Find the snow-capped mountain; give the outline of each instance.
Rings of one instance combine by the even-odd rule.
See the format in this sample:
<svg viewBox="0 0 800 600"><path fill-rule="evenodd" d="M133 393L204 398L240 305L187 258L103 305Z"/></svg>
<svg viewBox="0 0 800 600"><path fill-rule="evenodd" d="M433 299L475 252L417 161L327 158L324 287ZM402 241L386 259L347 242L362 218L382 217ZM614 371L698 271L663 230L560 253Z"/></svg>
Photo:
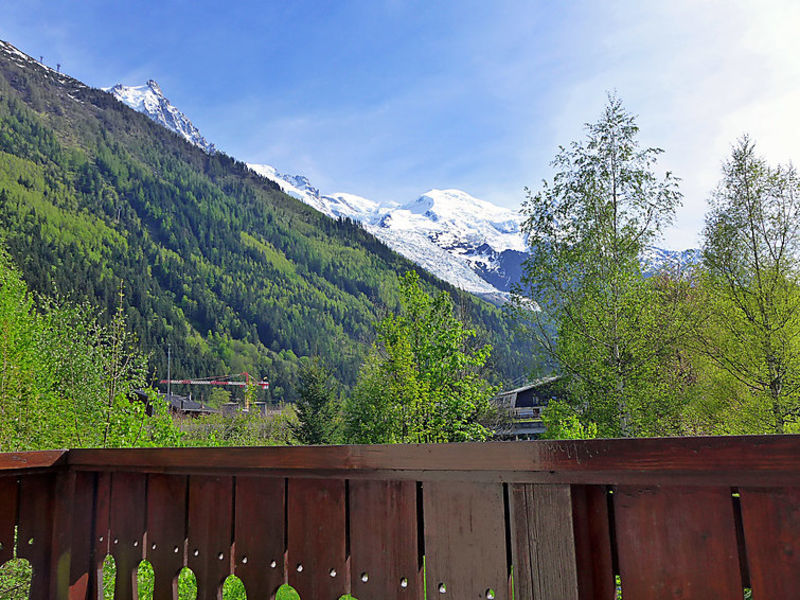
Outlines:
<svg viewBox="0 0 800 600"><path fill-rule="evenodd" d="M518 212L500 207L457 189L433 189L404 205L384 204L350 193L322 194L305 176L284 174L270 165L247 164L254 172L278 184L284 192L333 218L348 218L361 223L363 227L394 250L438 277L462 289L498 303L507 301L512 285L520 281L527 250L526 236L521 231L522 218ZM214 146L205 139L185 115L169 103L156 82L151 80L144 86L133 87L118 85L106 89L122 102L139 111L209 152L214 152ZM648 272L654 273L666 266L682 266L695 264L698 260L697 251L690 250L681 252L652 248L643 261Z"/></svg>
<svg viewBox="0 0 800 600"><path fill-rule="evenodd" d="M133 109L148 115L155 121L173 131L191 143L201 148L211 155L216 151L213 143L208 142L190 120L166 98L157 82L151 79L143 86L125 86L121 84L117 84L109 88L103 88L103 90L112 94L119 100Z"/></svg>
<svg viewBox="0 0 800 600"><path fill-rule="evenodd" d="M499 207L459 190L452 189L442 190L435 189L427 192L412 202L398 208L387 208L369 230L399 252L421 265L428 255L423 248L423 256L412 256L404 248L410 239L419 238L446 252L450 260L465 266L479 277L480 285L470 284L464 278L460 281L444 277L449 282L468 291L484 294L498 294L502 297L506 296L512 284L519 280L521 264L526 252L526 240L520 229L522 218L514 211ZM493 290L483 289L488 284Z"/></svg>
<svg viewBox="0 0 800 600"><path fill-rule="evenodd" d="M430 190L415 200L402 206L384 205L363 197L346 193L322 194L303 176L281 174L270 165L248 164L253 171L277 183L283 191L333 218L346 217L359 222L370 232L393 249L442 279L465 290L499 302L507 299L511 284L519 280L526 246L520 227L521 217L513 211L499 207L459 190Z"/></svg>
<svg viewBox="0 0 800 600"><path fill-rule="evenodd" d="M430 190L415 200L402 206L384 205L356 195L340 193L324 195L303 176L282 174L269 165L248 164L252 170L277 183L283 191L333 218L346 217L359 222L370 232L397 252L444 280L460 288L496 302L507 301L512 286L521 280L524 261L528 254L526 237L521 230L522 217L519 213L474 197L460 190ZM700 251L696 249L677 251L650 246L642 258L643 269L648 276L665 270L685 272L700 264Z"/></svg>
<svg viewBox="0 0 800 600"><path fill-rule="evenodd" d="M343 193L321 196L319 189L313 187L307 177L299 175L288 175L278 173L276 169L270 165L248 164L249 168L258 174L277 183L285 193L300 200L332 218L350 218L357 221L370 223L378 216L380 205L376 202L353 194Z"/></svg>

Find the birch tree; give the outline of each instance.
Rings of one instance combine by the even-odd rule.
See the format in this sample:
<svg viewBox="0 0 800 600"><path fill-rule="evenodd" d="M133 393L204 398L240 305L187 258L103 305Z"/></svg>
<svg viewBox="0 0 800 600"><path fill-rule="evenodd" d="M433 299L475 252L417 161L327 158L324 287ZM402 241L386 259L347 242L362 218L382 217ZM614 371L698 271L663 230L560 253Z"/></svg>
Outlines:
<svg viewBox="0 0 800 600"><path fill-rule="evenodd" d="M704 233L703 257L709 308L708 317L697 331L700 350L714 363L766 403L766 410L760 412L760 430L781 433L800 416L800 181L793 165L772 167L755 153L755 145L746 135L734 146L731 156L723 165L723 178L711 197Z"/></svg>
<svg viewBox="0 0 800 600"><path fill-rule="evenodd" d="M561 148L552 163L556 174L537 191L528 190L523 212L532 256L525 263L521 287L517 290L515 306L533 325L533 332L558 369L566 375L568 403L583 421L597 423L599 436L652 434L672 395L658 371L673 338L679 334L677 307L669 301L670 290L643 276L640 258L666 225L670 224L681 199L677 179L669 172L660 178L654 171L661 148L640 148L635 117L625 110L620 99L612 94L598 122L586 125L586 138Z"/></svg>

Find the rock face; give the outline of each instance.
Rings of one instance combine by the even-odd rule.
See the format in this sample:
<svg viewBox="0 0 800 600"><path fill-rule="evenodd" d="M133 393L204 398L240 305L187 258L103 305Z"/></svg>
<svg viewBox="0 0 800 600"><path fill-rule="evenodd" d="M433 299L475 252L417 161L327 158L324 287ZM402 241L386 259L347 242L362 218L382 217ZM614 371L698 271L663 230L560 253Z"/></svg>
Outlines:
<svg viewBox="0 0 800 600"><path fill-rule="evenodd" d="M206 140L186 115L170 103L163 93L157 82L150 79L144 86L125 86L121 84L117 84L112 87L103 89L113 95L119 100L132 108L149 116L155 121L173 131L191 143L203 149L211 155L216 151L214 145Z"/></svg>

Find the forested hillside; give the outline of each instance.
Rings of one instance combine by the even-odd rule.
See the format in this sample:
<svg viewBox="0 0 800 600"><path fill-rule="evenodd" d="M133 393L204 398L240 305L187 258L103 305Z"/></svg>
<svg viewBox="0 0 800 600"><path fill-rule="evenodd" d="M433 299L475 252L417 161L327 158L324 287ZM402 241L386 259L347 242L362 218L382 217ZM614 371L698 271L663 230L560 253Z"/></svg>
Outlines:
<svg viewBox="0 0 800 600"><path fill-rule="evenodd" d="M332 220L290 197L225 154L209 155L102 92L44 67L0 43L0 242L6 247L32 290L89 300L113 316L123 290L123 310L149 359L153 377L165 375L167 345L172 347L173 375L211 375L244 371L271 380L273 399L293 399L295 374L300 356L320 355L346 387L352 385L374 334L374 322L397 307L398 277L414 267L352 222ZM466 317L494 347L493 363L498 379L509 380L528 372L533 349L529 341L517 340L498 309L422 273L427 288L449 290Z"/></svg>

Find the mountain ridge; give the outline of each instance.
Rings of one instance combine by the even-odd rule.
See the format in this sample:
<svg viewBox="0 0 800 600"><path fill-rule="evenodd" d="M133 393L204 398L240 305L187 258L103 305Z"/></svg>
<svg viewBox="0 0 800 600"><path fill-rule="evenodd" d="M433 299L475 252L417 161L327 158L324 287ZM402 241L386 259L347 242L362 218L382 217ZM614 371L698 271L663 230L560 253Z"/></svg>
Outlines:
<svg viewBox="0 0 800 600"><path fill-rule="evenodd" d="M157 82L151 79L141 86L126 86L118 84L108 88L101 88L102 90L111 94L120 101L135 110L149 116L155 121L170 129L191 143L199 147L211 155L216 151L214 144L208 141L186 115L176 107L166 98Z"/></svg>
<svg viewBox="0 0 800 600"><path fill-rule="evenodd" d="M441 279L459 288L499 305L509 300L512 288L522 279L524 261L529 251L527 239L521 228L523 218L519 212L498 206L458 189L431 189L405 204L383 204L355 194L342 192L324 194L304 175L282 173L269 164L246 163L252 171L278 185L284 192L334 219L344 218L358 222L371 234L397 252ZM214 148L183 113L169 103L157 83L151 80L144 86L123 86L119 84L107 89L118 99L208 152L213 152ZM647 249L642 259L645 273L652 274L664 268L684 269L693 267L699 261L697 250L672 251L653 246Z"/></svg>
<svg viewBox="0 0 800 600"><path fill-rule="evenodd" d="M220 151L211 154L103 92L43 66L6 43L0 44L0 238L34 294L59 294L96 306L105 320L121 310L149 358L154 380L166 372L167 347L172 348L172 372L177 378L246 371L269 380L271 399L292 401L296 396L296 374L305 357L316 356L327 362L345 390L353 384L374 337L374 323L399 307L400 276L415 266L353 222L332 219L280 191L279 187ZM427 293L449 292L470 326L480 332L480 341L494 345L493 381L510 381L529 370L533 343L518 336L495 308L422 271L421 278Z"/></svg>

